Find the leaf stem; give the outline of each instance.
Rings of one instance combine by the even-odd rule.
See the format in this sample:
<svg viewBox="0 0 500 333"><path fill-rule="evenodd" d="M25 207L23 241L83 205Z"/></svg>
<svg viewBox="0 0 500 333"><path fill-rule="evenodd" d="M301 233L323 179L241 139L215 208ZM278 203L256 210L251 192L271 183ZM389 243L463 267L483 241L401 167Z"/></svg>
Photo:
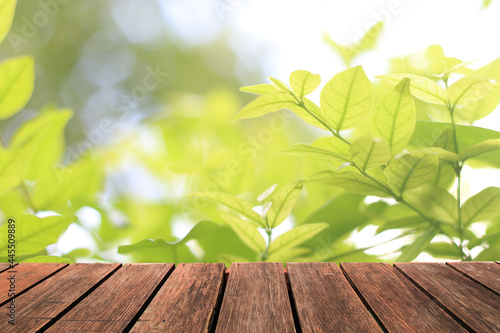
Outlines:
<svg viewBox="0 0 500 333"><path fill-rule="evenodd" d="M461 173L463 166L462 162L458 161L455 167L455 171L457 179L457 230L459 237L459 246L463 261L468 259L464 252L464 245L463 232L461 208ZM451 121L453 138L454 146L454 152L459 155L458 140L454 114L455 106L448 102L447 104L447 108L449 112ZM442 79L447 90L448 88L448 78L447 76Z"/></svg>
<svg viewBox="0 0 500 333"><path fill-rule="evenodd" d="M364 171L360 168L356 164L352 162L353 166L358 169L358 171L366 177L377 183L379 185L384 188L387 193L394 199L399 202L405 205L414 211L424 219L434 226L434 227L439 228L442 233L449 238L453 245L459 249L462 256L464 257L463 250L456 243L451 236L450 236L443 231L438 220L430 218L423 213L415 207L409 203L401 196L399 196L395 193L385 184L381 182Z"/></svg>
<svg viewBox="0 0 500 333"><path fill-rule="evenodd" d="M292 95L296 100L296 104L307 112L319 122L326 128L336 137L345 143L349 145L351 145L351 143L342 137L339 133L339 132L334 130L319 117L306 106L304 102L292 94Z"/></svg>
<svg viewBox="0 0 500 333"><path fill-rule="evenodd" d="M266 225L265 229L266 233L268 236L268 240L266 244L266 248L264 253L262 256L262 260L265 261L268 255L269 248L271 243L271 238L273 229L269 227L268 219L266 215Z"/></svg>

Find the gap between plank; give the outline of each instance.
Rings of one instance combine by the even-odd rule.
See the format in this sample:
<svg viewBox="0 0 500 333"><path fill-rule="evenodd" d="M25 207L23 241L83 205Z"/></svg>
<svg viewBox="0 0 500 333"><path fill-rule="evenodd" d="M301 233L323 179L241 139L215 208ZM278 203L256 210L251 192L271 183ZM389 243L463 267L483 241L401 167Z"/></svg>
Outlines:
<svg viewBox="0 0 500 333"><path fill-rule="evenodd" d="M343 274L357 295L375 320L381 329L384 333L388 333L388 331L384 325L375 313L371 306L368 303L354 283L349 276L342 265L339 265L340 268Z"/></svg>
<svg viewBox="0 0 500 333"><path fill-rule="evenodd" d="M133 318L125 328L122 333L128 333L133 327L147 308L157 294L161 288L165 283L175 269L175 264L171 266L169 270L155 288L149 297L146 301Z"/></svg>
<svg viewBox="0 0 500 333"><path fill-rule="evenodd" d="M59 272L70 265L67 264L65 265L64 265L57 270L39 280L32 285L23 290L18 293L16 293L14 297L12 297L5 301L1 303L0 302L0 306L3 306L11 301L11 300L16 298L22 295L38 285L46 280Z"/></svg>
<svg viewBox="0 0 500 333"><path fill-rule="evenodd" d="M500 296L500 293L499 293L488 286L477 280L471 276L462 271L455 267L446 263L446 266L451 268L468 278L474 282L478 284L483 287L489 291L493 292L495 295Z"/></svg>
<svg viewBox="0 0 500 333"><path fill-rule="evenodd" d="M229 270L226 268L221 278L222 279L221 284L221 285L214 309L212 312L211 318L209 319L208 332L211 333L215 333L221 308L227 282L227 281L229 277Z"/></svg>
<svg viewBox="0 0 500 333"><path fill-rule="evenodd" d="M122 268L122 264L120 264L120 265L110 272L97 283L93 286L65 309L55 316L37 331L38 332L44 332L57 321L61 318L79 303L85 298L89 295L110 277L114 274L120 269Z"/></svg>
<svg viewBox="0 0 500 333"><path fill-rule="evenodd" d="M400 273L413 284L423 293L435 303L449 315L469 332L476 332L460 318L449 309L436 298L421 286L414 280L408 275L398 267L393 264L393 269L394 267L396 271Z"/></svg>
<svg viewBox="0 0 500 333"><path fill-rule="evenodd" d="M289 278L288 274L285 270L285 278L288 291L289 298L295 327L297 333L303 333L302 329L298 315L298 311L296 305L295 299L293 294L293 290Z"/></svg>

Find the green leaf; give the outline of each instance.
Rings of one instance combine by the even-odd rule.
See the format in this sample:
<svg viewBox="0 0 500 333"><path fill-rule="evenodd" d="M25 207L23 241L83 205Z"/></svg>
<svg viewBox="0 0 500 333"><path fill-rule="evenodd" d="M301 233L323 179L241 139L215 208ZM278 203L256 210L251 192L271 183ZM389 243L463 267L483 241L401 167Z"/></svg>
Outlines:
<svg viewBox="0 0 500 333"><path fill-rule="evenodd" d="M483 0L483 9L486 9L491 4L492 0Z"/></svg>
<svg viewBox="0 0 500 333"><path fill-rule="evenodd" d="M417 257L421 252L425 250L425 249L438 233L439 229L432 228L422 234L410 245L404 247L401 254L396 261L399 262L407 262L411 261Z"/></svg>
<svg viewBox="0 0 500 333"><path fill-rule="evenodd" d="M22 261L22 263L64 263L71 264L73 263L71 259L63 257L53 256L36 256Z"/></svg>
<svg viewBox="0 0 500 333"><path fill-rule="evenodd" d="M394 155L406 147L412 135L414 129L416 113L414 103L410 93L410 80L406 78L396 85L392 91L381 100L374 114L371 128L373 136L384 138L390 144L392 155Z"/></svg>
<svg viewBox="0 0 500 333"><path fill-rule="evenodd" d="M0 196L10 191L23 182L33 156L37 153L40 142L45 132L37 132L33 138L21 146L14 148L5 149L0 146Z"/></svg>
<svg viewBox="0 0 500 333"><path fill-rule="evenodd" d="M204 233L210 230L218 224L210 221L200 221L187 233L185 237L179 240L171 242L165 240L164 238L158 237L154 239L145 239L133 244L125 245L118 246L118 254L130 254L134 252L140 251L144 249L167 248L172 248L184 244L189 241L195 239Z"/></svg>
<svg viewBox="0 0 500 333"><path fill-rule="evenodd" d="M34 151L23 149L18 152L4 149L0 149L0 196L7 193L19 185L24 179L25 174L28 166L27 161L29 161L33 155Z"/></svg>
<svg viewBox="0 0 500 333"><path fill-rule="evenodd" d="M268 253L273 254L281 252L292 248L297 246L314 237L323 230L328 227L328 223L312 223L310 224L304 224L296 227L290 230L279 236L270 244Z"/></svg>
<svg viewBox="0 0 500 333"><path fill-rule="evenodd" d="M275 184L273 185L265 190L265 191L258 196L257 201L260 203L264 203L269 196L273 193L276 188L277 184Z"/></svg>
<svg viewBox="0 0 500 333"><path fill-rule="evenodd" d="M366 50L373 49L375 48L381 33L383 30L385 23L384 21L380 21L375 24L367 31L359 42L355 46L360 50Z"/></svg>
<svg viewBox="0 0 500 333"><path fill-rule="evenodd" d="M244 119L258 117L266 114L272 112L278 111L285 108L290 108L296 105L295 103L296 101L293 96L289 93L280 91L274 93L263 95L254 100L244 107L239 113L234 116L233 120L240 119Z"/></svg>
<svg viewBox="0 0 500 333"><path fill-rule="evenodd" d="M436 220L453 224L456 224L458 219L457 204L457 199L447 191L441 188L429 184L426 184L416 189L406 191L404 195L405 200L420 211L426 216Z"/></svg>
<svg viewBox="0 0 500 333"><path fill-rule="evenodd" d="M417 98L421 100L429 103L442 105L446 105L447 101L447 95L445 89L437 85L435 81L418 75L410 74L390 74L386 75L375 76L377 78L382 79L394 85L396 85L400 82L405 78L409 78L411 81L410 85L411 89L411 94Z"/></svg>
<svg viewBox="0 0 500 333"><path fill-rule="evenodd" d="M425 252L430 254L431 255L436 258L455 259L462 259L461 253L459 251L453 244L445 242L438 242L429 244L428 245L425 249Z"/></svg>
<svg viewBox="0 0 500 333"><path fill-rule="evenodd" d="M467 62L463 62L458 64L454 66L450 69L445 71L446 74L448 75L463 68L464 68L470 64L474 63L476 61L469 61Z"/></svg>
<svg viewBox="0 0 500 333"><path fill-rule="evenodd" d="M319 107L313 102L308 99L309 98L304 97L302 101L307 109L315 116L312 115L302 107L296 104L293 104L287 107L303 120L309 124L324 130L328 130L328 128L315 118L319 118L323 123L327 123L327 122L322 115Z"/></svg>
<svg viewBox="0 0 500 333"><path fill-rule="evenodd" d="M22 256L36 253L44 249L49 245L56 243L61 235L71 223L77 220L75 216L51 216L43 218L39 218L33 215L24 214L14 217L16 229L16 256ZM7 237L4 237L9 233L7 232L8 224L4 223L0 228L0 233L4 236L0 240L1 247L5 249L7 248Z"/></svg>
<svg viewBox="0 0 500 333"><path fill-rule="evenodd" d="M44 149L37 149L31 161L26 175L26 179L33 180L39 180L49 168L53 168L54 164L59 163L62 159L65 147L64 136L64 131L69 120L74 113L69 109L65 109L59 110L52 107L47 107L34 118L24 122L11 138L10 147L15 148L19 148L31 140L39 140L39 146Z"/></svg>
<svg viewBox="0 0 500 333"><path fill-rule="evenodd" d="M279 80L272 77L268 77L268 79L277 90L284 92L291 92L291 89L283 82Z"/></svg>
<svg viewBox="0 0 500 333"><path fill-rule="evenodd" d="M0 65L0 120L10 117L22 109L28 102L32 94L34 86L34 59L28 55L23 57L13 58L3 61Z"/></svg>
<svg viewBox="0 0 500 333"><path fill-rule="evenodd" d="M313 183L319 183L341 187L350 193L365 195L370 195L384 197L389 196L385 188L376 182L356 172L335 172L330 170L326 170L314 174L305 180L308 182Z"/></svg>
<svg viewBox="0 0 500 333"><path fill-rule="evenodd" d="M319 158L338 163L351 162L348 158L338 153L308 145L304 144L297 144L278 151L274 154L281 155L286 155L305 156Z"/></svg>
<svg viewBox="0 0 500 333"><path fill-rule="evenodd" d="M14 15L17 0L0 0L0 44L4 40L8 33L11 27L12 22Z"/></svg>
<svg viewBox="0 0 500 333"><path fill-rule="evenodd" d="M304 70L297 70L291 74L289 79L290 85L295 93L298 94L299 98L302 99L306 95L314 91L318 87L321 82L321 77L317 74L313 74L308 71Z"/></svg>
<svg viewBox="0 0 500 333"><path fill-rule="evenodd" d="M436 147L429 147L419 150L422 152L428 154L433 154L437 156L439 160L453 165L459 160L459 156L456 154L442 148Z"/></svg>
<svg viewBox="0 0 500 333"><path fill-rule="evenodd" d="M391 157L391 153L389 145L387 141L367 136L362 136L354 141L350 147L351 149L351 158L354 163L364 171L367 169L378 167L384 165L389 161Z"/></svg>
<svg viewBox="0 0 500 333"><path fill-rule="evenodd" d="M420 216L409 216L411 217L406 217L394 219L391 219L384 223L379 227L377 229L377 234L387 230L396 229L416 229L424 227L428 227L429 223L427 220Z"/></svg>
<svg viewBox="0 0 500 333"><path fill-rule="evenodd" d="M324 34L323 39L328 45L330 45L337 54L340 55L346 67L350 67L351 63L354 58L359 52L359 51L355 46L349 45L343 45L339 44L332 39L328 34Z"/></svg>
<svg viewBox="0 0 500 333"><path fill-rule="evenodd" d="M373 98L373 87L361 66L356 66L340 73L336 74L325 86L321 92L320 101L322 114L328 121L332 128L338 131L353 128L365 118L369 112Z"/></svg>
<svg viewBox="0 0 500 333"><path fill-rule="evenodd" d="M246 221L243 220L228 214L221 214L221 217L227 222L242 241L249 247L253 250L260 254L264 252L266 248L266 243L264 239L257 229Z"/></svg>
<svg viewBox="0 0 500 333"><path fill-rule="evenodd" d="M393 159L386 169L384 170L384 174L391 189L396 193L400 195L404 193L408 189L417 187L432 179L438 168L438 159L436 155L432 154L426 154L418 151L406 154L399 158Z"/></svg>
<svg viewBox="0 0 500 333"><path fill-rule="evenodd" d="M410 146L419 148L429 146L437 145L448 150L453 150L454 146L452 141L451 130L449 123L444 123L420 121L416 123L416 128L410 142ZM459 152L473 145L478 144L486 140L493 139L500 139L500 132L479 127L471 126L455 125L456 129L458 144L458 148ZM500 169L500 154L496 154L494 153L487 153L476 156L473 160L477 165L480 161L481 162L490 166L494 166ZM442 137L449 143L435 142L438 138L440 141ZM443 131L448 131L447 135L441 136Z"/></svg>
<svg viewBox="0 0 500 333"><path fill-rule="evenodd" d="M497 261L500 257L500 247L493 247L491 248L487 248L485 249L477 255L474 259L476 261Z"/></svg>
<svg viewBox="0 0 500 333"><path fill-rule="evenodd" d="M278 262L285 263L293 261L296 261L296 258L301 257L303 256L311 253L311 249L307 248L302 248L295 247L297 248L290 248L285 251L280 251L272 254L268 256L265 260L265 262Z"/></svg>
<svg viewBox="0 0 500 333"><path fill-rule="evenodd" d="M230 266L232 263L249 262L251 261L246 258L244 258L242 257L229 254L222 254L218 256L220 262L224 263L226 266Z"/></svg>
<svg viewBox="0 0 500 333"><path fill-rule="evenodd" d="M268 224L271 229L275 228L281 224L289 215L302 190L304 181L300 180L288 184L283 187L274 194L271 199L272 204L267 213L267 218Z"/></svg>
<svg viewBox="0 0 500 333"><path fill-rule="evenodd" d="M277 92L277 89L271 84L260 84L256 85L246 86L240 88L240 91L245 92L261 95L269 94Z"/></svg>
<svg viewBox="0 0 500 333"><path fill-rule="evenodd" d="M257 224L259 226L265 227L264 223L260 217L259 214L254 211L252 204L244 200L226 193L218 192L200 192L196 193L188 194L188 197L203 197L223 205L229 208Z"/></svg>
<svg viewBox="0 0 500 333"><path fill-rule="evenodd" d="M457 105L464 104L476 101L480 99L489 92L492 87L492 83L484 77L480 75L475 74L471 75L468 75L462 78L449 87L447 91L448 98L453 108Z"/></svg>
<svg viewBox="0 0 500 333"><path fill-rule="evenodd" d="M465 225L475 222L487 220L500 216L500 188L494 187L488 187L475 195L467 199L463 204L461 208L462 214L462 223Z"/></svg>
<svg viewBox="0 0 500 333"><path fill-rule="evenodd" d="M469 147L460 152L459 156L460 160L465 161L470 158L477 157L479 155L491 152L500 149L500 139L490 139Z"/></svg>
<svg viewBox="0 0 500 333"><path fill-rule="evenodd" d="M321 137L315 140L311 146L334 152L341 155L348 159L349 159L350 155L350 145L338 138L333 136L326 137Z"/></svg>
<svg viewBox="0 0 500 333"><path fill-rule="evenodd" d="M93 205L97 198L97 194L103 189L104 183L104 171L102 168L102 163L91 155L86 155L79 160L72 164L61 168L51 168L47 170L42 174L42 178L36 183L34 193L32 196L33 201L37 209L42 210L49 210L60 211L70 207L76 208L86 205Z"/></svg>

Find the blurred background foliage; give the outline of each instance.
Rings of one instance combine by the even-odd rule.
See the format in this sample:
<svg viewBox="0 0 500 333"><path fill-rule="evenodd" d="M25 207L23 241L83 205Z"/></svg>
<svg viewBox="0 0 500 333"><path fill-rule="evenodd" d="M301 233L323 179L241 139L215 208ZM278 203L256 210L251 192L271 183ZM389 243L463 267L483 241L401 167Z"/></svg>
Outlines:
<svg viewBox="0 0 500 333"><path fill-rule="evenodd" d="M181 7L176 1L151 1L146 4L133 1L41 1L19 0L10 34L0 47L0 60L30 53L35 59L35 88L31 99L22 112L0 122L0 131L7 146L37 135L38 149L30 159L23 182L13 190L0 194L1 220L13 217L28 226L36 226L36 242L19 243L18 260L39 260L167 262L231 262L231 256L253 260L253 253L221 218L222 208L204 199L185 197L190 193L202 191L226 192L252 201L273 184L284 185L330 166L324 160L312 161L274 154L277 150L296 143L312 142L326 133L302 122L287 109L258 119L230 122L235 113L252 98L238 91L240 86L262 82L265 75L265 50L240 48L223 22L232 2L212 1L210 15L221 28L206 33L211 37L197 42L185 38L174 23ZM344 193L341 189L312 184L305 187L291 215L279 229L278 234L300 224L326 221L329 227L300 247L307 250L282 260L349 261L394 260L400 248L408 242L403 229L389 230L386 223L413 215L400 205ZM462 61L448 56L440 46L435 45L421 51L389 60L389 73L414 73L435 79L446 67ZM377 24L359 45L343 46L324 36L332 61L342 60L345 65L357 64L377 50L376 46L384 31L383 24ZM163 250L149 249L124 256L117 254L117 246L159 237L171 243ZM437 106L416 102L419 120L429 120L428 114L443 115ZM426 258L454 258L452 252L437 245L428 248ZM498 59L482 70L500 83ZM390 90L390 85L376 82L376 96L382 96ZM494 109L500 100L497 88L486 103ZM488 247L500 246L497 236L489 244L478 243L478 253ZM366 251L370 246L390 242L383 246ZM471 123L465 116L460 122ZM192 229L200 221L208 221ZM40 3L53 4L44 8Z"/></svg>

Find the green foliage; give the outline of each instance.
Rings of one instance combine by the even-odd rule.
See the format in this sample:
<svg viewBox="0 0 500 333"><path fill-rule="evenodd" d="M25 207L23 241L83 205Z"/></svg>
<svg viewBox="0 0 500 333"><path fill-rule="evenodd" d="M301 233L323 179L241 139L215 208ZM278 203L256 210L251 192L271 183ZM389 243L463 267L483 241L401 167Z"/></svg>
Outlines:
<svg viewBox="0 0 500 333"><path fill-rule="evenodd" d="M361 122L367 115L371 107L373 96L372 85L361 66L357 66L349 69L334 76L325 86L321 92L321 109L323 117L328 121L329 126L338 132L341 130L351 129Z"/></svg>
<svg viewBox="0 0 500 333"><path fill-rule="evenodd" d="M307 241L329 226L325 223L310 223L298 226L272 240L273 230L281 224L290 214L302 190L304 181L297 181L286 185L275 192L275 185L263 192L258 198L260 206L227 194L214 192L204 192L191 194L192 197L203 197L214 201L230 209L242 218L226 213L221 213L221 219L230 226L240 240L254 253L251 260L291 260L309 252L309 250L297 247ZM191 240L196 240L204 233L204 228L216 226L216 223L204 221L197 224L183 239L173 242L168 242L160 238L153 240L147 239L131 245L123 245L119 247L119 253L126 254L141 252L152 249L168 249L175 252L177 246L182 245ZM243 261L249 260L245 258L232 254L221 254L220 259L228 262L232 260ZM267 234L268 238L267 243L258 228ZM260 215L255 212L258 208L262 211Z"/></svg>
<svg viewBox="0 0 500 333"><path fill-rule="evenodd" d="M312 111L303 103L300 82L305 82L309 76L306 71L299 71L303 79L294 79L294 90L274 84L284 94L288 93L292 106L282 104L278 106L295 111L299 108L309 113L327 130L331 132L333 141L319 140L311 145L299 144L281 150L277 153L323 159L334 169L317 172L306 178L306 184L321 183L342 189L351 194L394 198L398 203L376 211L372 221L379 225L377 233L391 229L400 231L400 236L413 237L413 241L400 249L397 261L411 261L423 252L440 257L446 256L468 260L472 259L471 250L480 245L482 253L474 259L491 258L499 245L494 243L494 237L480 239L469 229L472 223L486 223L500 217L498 210L500 193L498 188L490 187L462 202L461 193L461 172L465 163L474 166L486 165L500 167L499 148L500 133L482 128L457 124L457 119L467 119L472 122L490 113L500 101L496 83L490 81L498 79L498 60L474 72L466 67L470 65L453 58L445 58L436 47L429 52L430 61L437 61L436 66L441 68L440 83L436 79L437 74L407 73L384 74L376 77L394 86L390 91L385 88L375 90L360 65L335 75L321 90L321 107ZM345 257L327 252L339 247L328 241L328 246L305 259L333 260ZM348 67L356 53L329 40L330 44L342 55ZM440 113L439 119L448 117L449 122L429 122L436 114L437 109ZM437 235L445 236L449 242L433 242ZM292 241L284 237L274 241L279 244ZM456 197L448 191L455 181ZM371 111L373 100L379 100L376 110ZM345 135L341 131L354 128L355 132ZM319 83L319 78L311 86L311 92ZM333 214L333 209L323 208L327 214ZM297 227L288 233L292 235L299 232ZM418 120L428 112L427 121ZM354 249L354 254L367 249ZM456 82L447 85L452 78ZM313 220L307 222L328 222ZM405 215L398 216L400 210Z"/></svg>
<svg viewBox="0 0 500 333"><path fill-rule="evenodd" d="M17 0L0 0L0 43L2 42L8 33L11 27L13 16L14 18L14 13L16 5Z"/></svg>
<svg viewBox="0 0 500 333"><path fill-rule="evenodd" d="M242 109L235 91L217 88L196 96L193 77L204 87L217 86L212 77L206 78L203 61L184 52L177 58L191 58L179 63L190 70L172 74L175 92L160 86L150 97L168 101L168 110L161 109L152 116L141 116L141 124L123 135L112 135L111 142L95 144L85 153L80 152L70 161L64 161L71 151L64 140L76 141L73 123L87 122L86 116L73 118L72 110L29 105L30 111L23 111L34 90L34 61L31 55L2 60L0 67L0 119L8 130L0 148L0 230L7 235L7 218L16 219L17 262L76 262L82 259L97 261L119 260L117 254L130 256L127 260L139 262L223 262L229 265L236 261L411 261L424 252L435 257L468 260L498 260L500 251L500 188L488 187L464 201L463 166L500 168L500 133L475 126L474 122L492 113L500 102L500 58L478 69L468 68L471 63L447 56L439 45L432 45L422 53L391 59L389 72L371 79L361 65L352 66L360 55L375 48L385 23L377 22L358 42L344 46L326 35L325 40L342 59L347 68L327 80L303 69L291 72L288 82L269 76L270 83L242 87L240 91L258 95ZM73 222L95 241L95 249L79 248L59 256L52 255L58 241ZM122 181L122 173L146 174L158 188L144 188L152 197L141 198ZM6 37L12 22L16 1L0 0L0 42ZM62 69L59 76L66 78L77 58L60 51L52 60ZM358 233L373 232L391 239L379 244L359 244ZM384 256L371 254L368 250L386 243L393 247ZM317 131L308 131L283 109L288 109ZM90 209L98 222L92 226L83 218ZM38 88L33 99L38 103L47 93ZM247 122L226 122L241 108L232 120L263 117ZM145 63L140 48L134 48L139 63ZM163 56L162 49L155 48L154 62ZM67 81L55 80L46 84L65 86ZM122 81L120 87L135 86L136 82ZM396 249L393 242L404 238L404 245ZM39 67L48 57L37 58ZM186 72L193 73L191 79L184 77ZM188 86L191 94L180 92ZM316 133L329 134L312 139Z"/></svg>
<svg viewBox="0 0 500 333"><path fill-rule="evenodd" d="M375 48L377 44L380 35L383 30L384 26L384 21L380 21L373 25L364 35L360 40L355 43L348 45L339 44L332 39L329 35L325 34L324 39L327 44L331 46L336 53L341 57L346 67L350 67L355 58L361 54L365 52Z"/></svg>
<svg viewBox="0 0 500 333"><path fill-rule="evenodd" d="M96 165L83 166L88 159L78 159L73 166L60 166L65 148L64 131L69 120L73 114L70 109L58 110L50 105L32 118L22 123L12 135L8 144L1 136L0 155L0 214L0 228L2 235L9 235L9 219L15 220L15 257L7 257L5 252L1 257L1 261L48 262L71 262L70 258L64 258L47 255L47 246L56 243L71 223L78 221L74 213L85 204L96 200L95 195L102 186L102 180L97 184L89 179L96 176ZM0 64L0 120L11 117L23 109L31 97L34 87L34 59L29 55L4 60ZM17 1L3 0L0 3L0 41L4 39L10 27ZM40 218L37 213L41 211L52 211L51 216ZM7 249L7 238L2 236L1 246ZM82 200L86 196L87 201Z"/></svg>
<svg viewBox="0 0 500 333"><path fill-rule="evenodd" d="M34 255L36 256L39 252L44 250L49 245L55 243L70 224L76 220L74 216L53 216L42 218L27 214L17 216L16 225L16 256L20 258L28 258ZM4 236L0 242L1 247L5 249L7 248L7 238ZM7 235L8 224L3 224L0 229L3 235ZM4 254L1 258L3 262L8 261Z"/></svg>
<svg viewBox="0 0 500 333"><path fill-rule="evenodd" d="M400 151L406 146L410 139L415 125L415 108L410 91L410 79L404 78L394 88L391 92L382 99L377 108L373 117L371 130L373 135L387 140L391 149L392 155L394 155Z"/></svg>
<svg viewBox="0 0 500 333"><path fill-rule="evenodd" d="M33 57L25 56L6 60L0 63L0 76L2 79L0 82L0 120L10 117L22 109L26 105L32 94L34 86L34 62Z"/></svg>

